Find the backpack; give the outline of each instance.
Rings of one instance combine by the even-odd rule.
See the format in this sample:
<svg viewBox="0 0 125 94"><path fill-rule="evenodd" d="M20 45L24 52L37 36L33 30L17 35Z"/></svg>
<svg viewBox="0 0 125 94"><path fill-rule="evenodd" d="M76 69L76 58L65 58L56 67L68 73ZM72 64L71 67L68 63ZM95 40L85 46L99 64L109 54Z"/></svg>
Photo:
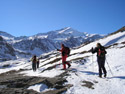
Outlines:
<svg viewBox="0 0 125 94"><path fill-rule="evenodd" d="M70 54L70 48L69 47L65 47L66 54L69 56Z"/></svg>
<svg viewBox="0 0 125 94"><path fill-rule="evenodd" d="M33 57L32 60L33 63L36 63L37 61L36 57Z"/></svg>
<svg viewBox="0 0 125 94"><path fill-rule="evenodd" d="M102 47L98 49L98 56L101 57L105 57L106 52L104 47Z"/></svg>

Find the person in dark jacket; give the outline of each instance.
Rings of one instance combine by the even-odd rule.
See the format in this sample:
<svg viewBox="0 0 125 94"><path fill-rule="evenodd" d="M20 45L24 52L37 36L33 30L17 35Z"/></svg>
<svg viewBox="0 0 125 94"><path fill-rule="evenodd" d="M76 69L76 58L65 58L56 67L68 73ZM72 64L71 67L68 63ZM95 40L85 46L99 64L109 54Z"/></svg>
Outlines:
<svg viewBox="0 0 125 94"><path fill-rule="evenodd" d="M36 71L36 68L37 58L35 54L31 59L32 63L32 67L33 71Z"/></svg>
<svg viewBox="0 0 125 94"><path fill-rule="evenodd" d="M96 53L97 53L97 59L99 70L99 77L102 77L102 70L104 74L104 77L106 77L107 73L105 66L105 55L107 52L105 50L104 46L103 46L99 43L98 42L96 46L98 46L93 49L93 47L91 50L93 54Z"/></svg>
<svg viewBox="0 0 125 94"><path fill-rule="evenodd" d="M69 69L70 65L71 67L70 63L69 63L66 61L67 57L67 52L65 47L64 44L61 44L61 50L57 49L57 51L60 51L62 55L62 58L63 70L67 69L66 68L66 64L67 64Z"/></svg>

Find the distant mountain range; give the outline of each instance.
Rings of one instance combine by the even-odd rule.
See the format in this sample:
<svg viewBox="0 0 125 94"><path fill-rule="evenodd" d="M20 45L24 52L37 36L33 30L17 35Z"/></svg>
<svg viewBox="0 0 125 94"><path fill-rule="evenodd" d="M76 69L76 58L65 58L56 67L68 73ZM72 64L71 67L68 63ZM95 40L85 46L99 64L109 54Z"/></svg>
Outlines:
<svg viewBox="0 0 125 94"><path fill-rule="evenodd" d="M5 32L0 31L0 35L3 40L6 41L7 44L10 45L10 46L13 50L14 51L21 53L23 53L23 55L24 57L28 55L29 55L29 56L33 54L40 55L44 53L49 52L58 48L60 48L60 44L63 43L67 46L71 48L74 47L78 46L86 42L89 42L94 41L100 38L104 37L104 35L94 34L89 34L85 32L80 32L70 27L68 27L58 30L52 31L45 33L41 33L28 37L26 36L16 37ZM20 57L19 54L18 57ZM17 55L16 53L15 56Z"/></svg>

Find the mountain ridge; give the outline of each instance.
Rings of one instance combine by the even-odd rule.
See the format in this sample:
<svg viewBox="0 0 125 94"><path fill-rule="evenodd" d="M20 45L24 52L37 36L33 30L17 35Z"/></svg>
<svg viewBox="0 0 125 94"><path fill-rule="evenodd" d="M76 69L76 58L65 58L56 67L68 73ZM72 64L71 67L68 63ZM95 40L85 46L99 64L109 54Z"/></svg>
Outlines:
<svg viewBox="0 0 125 94"><path fill-rule="evenodd" d="M97 39L101 38L104 36L97 34L89 34L85 32L80 32L70 27L64 27L66 28L58 29L60 30L50 31L46 33L39 33L35 35L31 36L27 37L29 36L11 37L9 37L13 35L8 34L8 39L7 37L7 33L5 37L5 35L5 34L0 33L0 36L1 34L3 38L5 38L5 40L15 48L15 49L24 51L28 53L39 55L44 53L49 52L58 48L60 48L60 44L62 44L62 43L71 48L78 46L87 41L93 41Z"/></svg>

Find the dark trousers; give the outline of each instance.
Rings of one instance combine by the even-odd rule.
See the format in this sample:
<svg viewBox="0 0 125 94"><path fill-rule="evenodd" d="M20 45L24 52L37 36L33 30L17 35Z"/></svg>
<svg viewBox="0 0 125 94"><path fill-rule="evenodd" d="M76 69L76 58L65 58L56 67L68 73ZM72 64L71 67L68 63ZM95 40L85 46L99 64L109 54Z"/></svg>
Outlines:
<svg viewBox="0 0 125 94"><path fill-rule="evenodd" d="M99 70L99 76L102 76L102 70L105 75L107 73L105 67L105 58L97 58Z"/></svg>
<svg viewBox="0 0 125 94"><path fill-rule="evenodd" d="M32 62L32 67L33 71L36 71L36 63Z"/></svg>
<svg viewBox="0 0 125 94"><path fill-rule="evenodd" d="M39 68L39 62L37 62L37 68Z"/></svg>

